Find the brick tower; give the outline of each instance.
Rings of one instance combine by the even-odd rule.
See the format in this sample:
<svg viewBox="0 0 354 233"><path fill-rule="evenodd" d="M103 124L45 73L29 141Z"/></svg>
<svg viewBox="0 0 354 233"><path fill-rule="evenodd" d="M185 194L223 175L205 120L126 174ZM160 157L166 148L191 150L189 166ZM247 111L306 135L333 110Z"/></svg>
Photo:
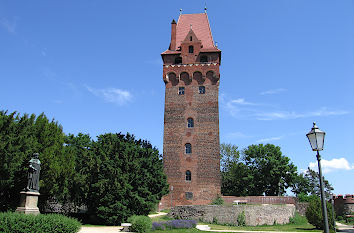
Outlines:
<svg viewBox="0 0 354 233"><path fill-rule="evenodd" d="M219 150L219 116L218 105L219 69L221 58L221 52L214 44L206 12L199 14L180 14L177 24L173 19L171 26L171 40L169 49L161 54L163 61L163 80L165 84L164 138L163 143L163 153L164 169L170 185L170 194L164 197L160 204L160 209L170 208L171 206L184 205L209 204L220 193L221 185Z"/></svg>

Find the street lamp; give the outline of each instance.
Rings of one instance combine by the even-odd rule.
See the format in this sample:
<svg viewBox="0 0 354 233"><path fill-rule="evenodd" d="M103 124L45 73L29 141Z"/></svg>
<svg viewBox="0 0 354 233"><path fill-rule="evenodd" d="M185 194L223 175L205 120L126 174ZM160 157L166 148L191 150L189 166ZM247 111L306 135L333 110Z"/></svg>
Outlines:
<svg viewBox="0 0 354 233"><path fill-rule="evenodd" d="M328 219L327 215L327 211L325 198L323 184L321 166L321 162L320 164L321 158L319 152L319 151L323 150L325 132L322 131L317 127L315 121L311 130L307 135L306 135L309 140L311 146L313 151L317 151L317 157L319 173L320 188L321 192L322 208L322 212L324 223L324 231L325 233L329 233Z"/></svg>

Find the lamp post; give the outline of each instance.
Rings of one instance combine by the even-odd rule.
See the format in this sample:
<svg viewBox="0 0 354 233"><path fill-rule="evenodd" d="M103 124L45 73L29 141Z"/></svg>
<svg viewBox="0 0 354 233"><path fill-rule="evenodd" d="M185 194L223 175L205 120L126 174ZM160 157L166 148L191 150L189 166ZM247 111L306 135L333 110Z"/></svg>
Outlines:
<svg viewBox="0 0 354 233"><path fill-rule="evenodd" d="M307 135L306 135L309 141L313 151L317 151L317 157L319 173L320 189L321 193L322 207L322 212L324 224L324 231L325 233L329 233L328 219L327 215L327 211L325 197L324 192L322 175L321 166L321 158L319 152L319 151L323 150L325 132L322 131L317 127L315 121L311 130Z"/></svg>

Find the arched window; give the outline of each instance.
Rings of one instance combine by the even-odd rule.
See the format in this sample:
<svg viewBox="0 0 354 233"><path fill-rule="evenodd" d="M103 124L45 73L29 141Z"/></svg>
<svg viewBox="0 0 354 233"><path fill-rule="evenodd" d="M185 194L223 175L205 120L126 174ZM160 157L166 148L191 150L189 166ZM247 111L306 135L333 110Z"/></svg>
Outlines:
<svg viewBox="0 0 354 233"><path fill-rule="evenodd" d="M187 169L185 176L185 180L187 181L191 181L191 172L188 170Z"/></svg>
<svg viewBox="0 0 354 233"><path fill-rule="evenodd" d="M182 57L176 57L175 60L175 64L181 64L182 62Z"/></svg>
<svg viewBox="0 0 354 233"><path fill-rule="evenodd" d="M187 121L187 127L189 128L193 128L194 126L194 122L193 118L188 118Z"/></svg>
<svg viewBox="0 0 354 233"><path fill-rule="evenodd" d="M199 94L205 94L205 86L199 86Z"/></svg>
<svg viewBox="0 0 354 233"><path fill-rule="evenodd" d="M190 143L186 143L185 146L185 153L187 154L191 154L192 152L192 148Z"/></svg>
<svg viewBox="0 0 354 233"><path fill-rule="evenodd" d="M189 53L194 53L194 48L191 44L189 47Z"/></svg>
<svg viewBox="0 0 354 233"><path fill-rule="evenodd" d="M185 92L185 88L183 87L179 87L178 92L179 95L184 95Z"/></svg>
<svg viewBox="0 0 354 233"><path fill-rule="evenodd" d="M201 56L200 58L200 62L204 63L208 62L208 57L204 55L205 56Z"/></svg>

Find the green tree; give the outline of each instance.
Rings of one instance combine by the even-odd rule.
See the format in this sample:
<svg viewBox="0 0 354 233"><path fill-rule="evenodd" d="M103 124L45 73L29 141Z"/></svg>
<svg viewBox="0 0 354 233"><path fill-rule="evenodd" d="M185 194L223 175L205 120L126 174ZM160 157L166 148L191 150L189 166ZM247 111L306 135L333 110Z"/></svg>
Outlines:
<svg viewBox="0 0 354 233"><path fill-rule="evenodd" d="M27 164L33 153L38 152L41 163L40 188L41 196L39 205L41 208L48 198L54 196L59 200L65 200L69 197L68 178L72 176L74 171L74 160L72 156L63 153L64 134L60 125L53 120L51 122L43 113L38 116L25 114L21 116L15 112L8 114L7 111L0 111L0 159L2 162L0 164L0 211L12 210L15 209L19 201L19 193L26 187L27 179Z"/></svg>
<svg viewBox="0 0 354 233"><path fill-rule="evenodd" d="M291 186L295 180L296 176L297 167L291 162L289 158L283 155L279 146L277 146L270 144L263 145L262 143L258 145L251 145L243 150L243 159L245 164L250 170L251 175L249 181L252 182L248 195L261 195L264 193L269 196L281 195L285 193L285 189Z"/></svg>
<svg viewBox="0 0 354 233"><path fill-rule="evenodd" d="M311 195L320 196L319 177L319 173L309 168L308 169L305 173L298 174L292 188L292 192L293 192L298 196L299 194L306 195ZM334 189L327 179L326 181L323 175L322 177L324 186L324 190L326 199L330 199L331 198L331 194Z"/></svg>
<svg viewBox="0 0 354 233"><path fill-rule="evenodd" d="M262 144L249 146L240 153L237 147L229 144L221 144L222 184L221 190L224 195L244 196L249 195L263 195L264 192L267 195L281 195L285 193L285 189L292 185L296 177L296 172L297 168L291 163L289 158L283 155L279 147L271 144L264 145Z"/></svg>
<svg viewBox="0 0 354 233"><path fill-rule="evenodd" d="M168 193L168 186L166 177L163 171L163 167L162 162L159 158L158 150L147 141L137 140L129 134L125 135L119 134L106 134L98 136L98 141L93 143L92 150L94 163L90 169L89 186L89 191L87 197L87 204L90 213L96 216L101 223L110 224L118 224L125 220L132 215L147 215L159 202L162 196Z"/></svg>
<svg viewBox="0 0 354 233"><path fill-rule="evenodd" d="M89 190L89 184L91 172L94 166L95 162L94 154L92 149L93 145L93 141L89 135L80 133L76 136L70 133L68 136L65 136L65 142L64 153L69 154L75 158L75 164L74 173L72 177L69 181L70 193L70 200L77 205L86 204L86 200L88 196Z"/></svg>

